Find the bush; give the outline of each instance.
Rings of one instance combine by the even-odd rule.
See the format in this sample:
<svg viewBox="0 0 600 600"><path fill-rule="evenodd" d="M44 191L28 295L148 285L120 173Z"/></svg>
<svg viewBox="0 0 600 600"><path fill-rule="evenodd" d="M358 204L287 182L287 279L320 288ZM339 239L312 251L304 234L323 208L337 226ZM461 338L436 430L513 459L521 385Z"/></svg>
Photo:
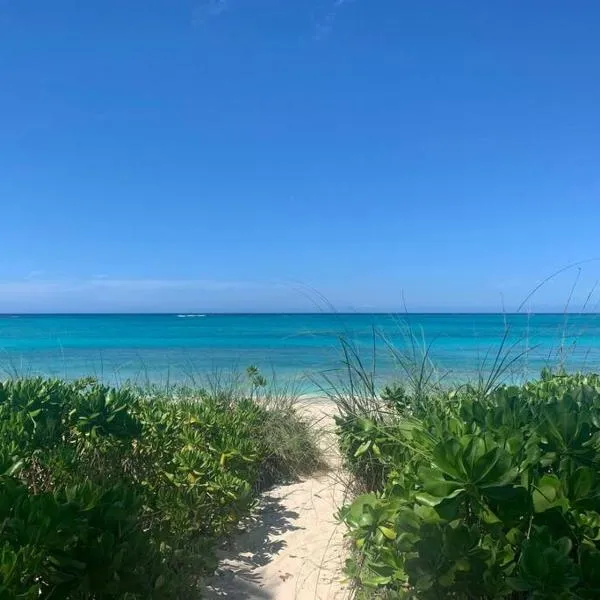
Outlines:
<svg viewBox="0 0 600 600"><path fill-rule="evenodd" d="M257 399L196 391L174 400L171 395L145 395L130 389L111 389L90 379L71 383L56 380L32 379L0 383L0 598L69 598L187 598L216 566L215 545L233 531L240 519L248 513L263 482L287 474L285 458L286 444L279 440L276 448L267 434L273 421L282 418L273 407L267 407ZM308 456L317 451L303 424L291 408L284 415L288 423L304 441Z"/></svg>
<svg viewBox="0 0 600 600"><path fill-rule="evenodd" d="M13 479L3 478L0 484L0 518L4 524L1 540L0 561L0 597L13 598L88 597L109 598L122 597L128 593L150 598L160 583L157 573L160 559L150 540L137 526L141 502L130 489L123 486L103 488L87 483L50 493L30 494L26 486Z"/></svg>
<svg viewBox="0 0 600 600"><path fill-rule="evenodd" d="M546 371L540 380L517 387L500 387L487 395L470 387L413 398L396 389L379 415L360 415L347 410L338 418L338 432L346 461L368 475L363 484L371 489L340 511L356 551L346 567L364 596L379 595L384 598L600 598L600 377L596 375L552 375Z"/></svg>

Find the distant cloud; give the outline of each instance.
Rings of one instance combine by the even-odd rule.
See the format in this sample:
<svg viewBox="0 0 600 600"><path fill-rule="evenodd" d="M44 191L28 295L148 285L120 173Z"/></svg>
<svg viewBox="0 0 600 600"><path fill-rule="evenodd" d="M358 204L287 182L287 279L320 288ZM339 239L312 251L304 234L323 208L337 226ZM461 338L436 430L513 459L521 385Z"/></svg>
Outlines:
<svg viewBox="0 0 600 600"><path fill-rule="evenodd" d="M0 281L0 313L71 311L77 312L113 310L155 311L166 310L193 309L204 305L232 301L245 296L268 295L276 292L281 286L275 283L231 280L189 279L120 279L95 277L87 279L67 279L55 280L26 278L12 281Z"/></svg>
<svg viewBox="0 0 600 600"><path fill-rule="evenodd" d="M162 290L171 289L191 289L208 290L212 291L217 290L244 289L258 285L253 282L238 281L216 280L174 279L113 279L105 277L98 277L87 281L79 282L81 287L86 287L118 289L124 289L142 291Z"/></svg>
<svg viewBox="0 0 600 600"><path fill-rule="evenodd" d="M321 20L316 23L315 30L315 39L318 41L325 39L332 31L339 12L344 6L356 0L335 0L329 10Z"/></svg>
<svg viewBox="0 0 600 600"><path fill-rule="evenodd" d="M201 25L214 18L218 17L229 10L229 0L205 0L195 7L192 14L192 23L195 25Z"/></svg>
<svg viewBox="0 0 600 600"><path fill-rule="evenodd" d="M27 275L26 279L30 280L34 279L38 279L44 276L45 272L41 270L33 270Z"/></svg>

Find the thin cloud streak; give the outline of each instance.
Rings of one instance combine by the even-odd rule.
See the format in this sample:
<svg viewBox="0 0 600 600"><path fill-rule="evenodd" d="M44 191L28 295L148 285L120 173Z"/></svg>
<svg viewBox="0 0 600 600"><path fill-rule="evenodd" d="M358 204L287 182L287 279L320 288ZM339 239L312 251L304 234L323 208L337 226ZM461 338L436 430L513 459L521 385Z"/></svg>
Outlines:
<svg viewBox="0 0 600 600"><path fill-rule="evenodd" d="M131 311L135 312L188 311L206 311L210 307L233 307L243 299L279 297L282 293L282 286L276 283L245 281L198 279L109 279L94 278L94 279L35 280L27 279L0 282L0 313L43 312L96 312Z"/></svg>
<svg viewBox="0 0 600 600"><path fill-rule="evenodd" d="M317 41L321 41L331 34L339 12L343 7L343 6L355 1L353 0L335 0L329 11L321 21L316 24L315 31L315 38Z"/></svg>
<svg viewBox="0 0 600 600"><path fill-rule="evenodd" d="M210 20L219 17L230 9L228 0L207 0L196 6L193 11L192 16L192 23L195 25L202 25Z"/></svg>
<svg viewBox="0 0 600 600"><path fill-rule="evenodd" d="M188 290L220 291L227 290L239 290L266 287L271 287L276 284L271 284L249 281L240 281L193 279L114 279L100 277L92 279L76 280L72 279L58 280L35 280L29 279L10 281L0 281L0 292L3 296L24 293L37 293L61 291L67 292L104 289L133 291Z"/></svg>

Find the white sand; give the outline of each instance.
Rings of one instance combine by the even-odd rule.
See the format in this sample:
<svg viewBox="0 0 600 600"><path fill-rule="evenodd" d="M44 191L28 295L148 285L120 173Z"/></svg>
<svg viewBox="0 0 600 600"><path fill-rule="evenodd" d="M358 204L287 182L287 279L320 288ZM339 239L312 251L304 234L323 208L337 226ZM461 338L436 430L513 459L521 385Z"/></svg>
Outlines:
<svg viewBox="0 0 600 600"><path fill-rule="evenodd" d="M330 468L327 472L287 485L278 486L263 494L254 518L249 521L244 532L236 536L227 552L223 552L218 574L210 580L206 596L211 599L224 598L235 600L341 600L348 597L348 588L344 585L342 571L345 558L344 527L336 521L335 514L344 502L345 485L333 436L333 406L323 403L311 403L302 407L324 432L323 446Z"/></svg>

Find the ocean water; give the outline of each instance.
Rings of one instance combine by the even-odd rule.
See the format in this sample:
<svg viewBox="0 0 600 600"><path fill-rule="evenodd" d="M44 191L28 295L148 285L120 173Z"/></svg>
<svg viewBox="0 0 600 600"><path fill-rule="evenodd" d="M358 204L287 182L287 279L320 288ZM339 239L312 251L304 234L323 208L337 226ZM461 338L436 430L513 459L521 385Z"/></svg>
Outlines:
<svg viewBox="0 0 600 600"><path fill-rule="evenodd" d="M227 315L0 315L0 376L38 374L71 378L92 375L117 384L127 380L143 383L195 383L207 374L243 369L255 364L269 375L274 371L279 381L302 378L304 388L317 388L324 375L336 377L344 371L342 338L370 369L375 362L375 372L382 382L402 377L402 371L390 347L394 346L397 354L420 361L425 353L446 381L462 381L491 370L500 349L506 365L505 378L514 380L538 374L543 367L562 364L569 370L600 370L600 314L577 315L425 314L382 315L378 314L324 314Z"/></svg>

